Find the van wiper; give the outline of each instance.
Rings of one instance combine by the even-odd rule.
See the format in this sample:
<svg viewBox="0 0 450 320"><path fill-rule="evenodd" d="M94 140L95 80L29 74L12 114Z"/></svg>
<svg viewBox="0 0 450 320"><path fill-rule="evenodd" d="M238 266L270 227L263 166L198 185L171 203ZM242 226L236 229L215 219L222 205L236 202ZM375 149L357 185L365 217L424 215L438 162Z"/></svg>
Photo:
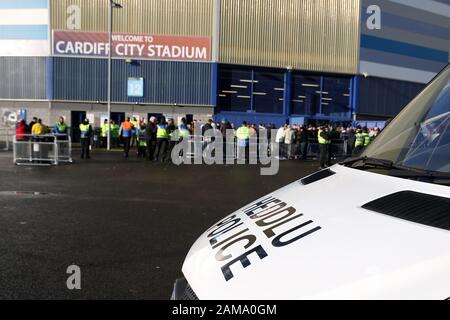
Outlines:
<svg viewBox="0 0 450 320"><path fill-rule="evenodd" d="M399 165L394 163L393 161L381 159L373 158L365 156L365 157L352 158L347 160L340 163L342 165L346 165L356 169L373 168L389 170L388 175L401 178L412 179L419 181L435 183L445 185L450 185L450 173L433 171L422 169Z"/></svg>
<svg viewBox="0 0 450 320"><path fill-rule="evenodd" d="M353 168L357 169L372 168L401 171L418 173L423 174L424 171L422 170L396 164L392 161L364 156L365 157L352 158L340 163L342 165L347 165Z"/></svg>
<svg viewBox="0 0 450 320"><path fill-rule="evenodd" d="M373 167L385 169L392 169L397 168L393 161L381 159L373 158L365 156L363 157L351 158L344 161L339 164L349 166L353 168L358 168Z"/></svg>
<svg viewBox="0 0 450 320"><path fill-rule="evenodd" d="M392 176L402 178L413 179L418 181L435 183L445 185L450 185L450 173L444 172L440 172L417 169L407 171L394 169L389 172L389 175Z"/></svg>

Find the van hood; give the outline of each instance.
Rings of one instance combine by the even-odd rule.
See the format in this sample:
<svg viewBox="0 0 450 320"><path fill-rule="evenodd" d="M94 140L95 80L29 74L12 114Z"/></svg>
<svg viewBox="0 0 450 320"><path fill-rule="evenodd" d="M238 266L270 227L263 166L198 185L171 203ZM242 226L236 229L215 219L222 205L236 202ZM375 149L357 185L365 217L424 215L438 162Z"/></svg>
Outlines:
<svg viewBox="0 0 450 320"><path fill-rule="evenodd" d="M450 187L407 180L335 165L328 171L309 178L308 184L298 181L262 198L235 212L210 228L193 245L184 263L182 271L190 286L199 299L217 300L278 299L444 299L450 297L450 230L435 223L424 224L367 209L364 205L373 201L399 192L410 191L443 199L445 206L450 202ZM391 205L384 206L396 212L395 203ZM423 208L425 217L427 208Z"/></svg>

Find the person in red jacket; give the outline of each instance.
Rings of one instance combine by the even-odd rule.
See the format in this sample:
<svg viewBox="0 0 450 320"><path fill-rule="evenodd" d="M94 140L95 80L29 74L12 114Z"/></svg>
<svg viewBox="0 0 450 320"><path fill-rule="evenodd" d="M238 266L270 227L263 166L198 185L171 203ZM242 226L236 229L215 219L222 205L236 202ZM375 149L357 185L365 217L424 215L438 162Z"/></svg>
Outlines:
<svg viewBox="0 0 450 320"><path fill-rule="evenodd" d="M27 130L27 126L24 120L20 120L17 124L16 129L16 140L25 140L26 138Z"/></svg>

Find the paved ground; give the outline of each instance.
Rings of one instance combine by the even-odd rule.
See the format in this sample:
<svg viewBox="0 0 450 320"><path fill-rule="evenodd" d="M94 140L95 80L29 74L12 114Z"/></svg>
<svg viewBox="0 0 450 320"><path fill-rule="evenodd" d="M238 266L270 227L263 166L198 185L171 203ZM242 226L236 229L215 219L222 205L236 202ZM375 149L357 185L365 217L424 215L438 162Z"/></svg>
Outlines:
<svg viewBox="0 0 450 320"><path fill-rule="evenodd" d="M224 216L258 198L317 170L317 162L282 161L279 174L271 177L260 176L258 166L177 166L150 163L135 159L124 160L119 153L95 153L89 162L78 162L69 166L47 168L14 167L11 153L0 152L0 299L169 299L174 280L179 277L183 260L191 245L201 233ZM74 292L66 289L66 268L74 263L82 268L82 290ZM34 195L14 195L8 191L34 191L50 194Z"/></svg>

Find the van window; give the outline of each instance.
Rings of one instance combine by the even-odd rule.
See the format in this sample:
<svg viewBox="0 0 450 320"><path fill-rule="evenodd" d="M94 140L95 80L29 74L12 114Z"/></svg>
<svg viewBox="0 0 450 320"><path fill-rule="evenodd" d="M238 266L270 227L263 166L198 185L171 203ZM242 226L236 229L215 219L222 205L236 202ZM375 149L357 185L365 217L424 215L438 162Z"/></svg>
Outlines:
<svg viewBox="0 0 450 320"><path fill-rule="evenodd" d="M390 124L366 150L362 156L393 161L395 164L420 169L449 173L450 169L450 66L447 66L434 81L429 84Z"/></svg>

